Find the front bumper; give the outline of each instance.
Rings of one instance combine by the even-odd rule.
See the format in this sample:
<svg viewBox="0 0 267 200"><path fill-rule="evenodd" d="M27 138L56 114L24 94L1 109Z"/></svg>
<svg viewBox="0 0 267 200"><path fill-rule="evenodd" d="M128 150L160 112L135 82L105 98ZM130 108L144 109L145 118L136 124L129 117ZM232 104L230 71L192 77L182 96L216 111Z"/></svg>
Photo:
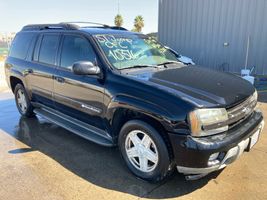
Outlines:
<svg viewBox="0 0 267 200"><path fill-rule="evenodd" d="M261 112L255 111L251 116L241 123L232 129L224 133L212 136L205 137L199 138L195 138L191 136L186 135L179 135L171 133L169 134L173 149L174 153L174 157L177 168L179 172L188 175L203 175L199 177L201 177L209 173L223 168L229 164L233 162L245 151L249 151L250 144L252 135L257 131L261 132L264 125L263 117ZM220 153L215 163L209 161L210 156L215 153Z"/></svg>

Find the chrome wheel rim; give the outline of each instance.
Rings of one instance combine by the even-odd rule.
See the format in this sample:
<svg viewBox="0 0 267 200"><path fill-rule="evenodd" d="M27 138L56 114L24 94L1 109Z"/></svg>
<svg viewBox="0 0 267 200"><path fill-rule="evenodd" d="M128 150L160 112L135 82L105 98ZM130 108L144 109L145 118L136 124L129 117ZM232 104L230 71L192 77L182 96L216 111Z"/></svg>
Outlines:
<svg viewBox="0 0 267 200"><path fill-rule="evenodd" d="M154 142L149 135L148 135L144 132L140 130L132 130L127 136L125 142L125 146L126 154L129 160L134 167L139 170L143 172L149 172L153 171L156 167L158 163L159 157L157 148Z"/></svg>
<svg viewBox="0 0 267 200"><path fill-rule="evenodd" d="M27 109L27 103L24 91L20 89L17 91L17 102L20 109L22 113L25 113Z"/></svg>

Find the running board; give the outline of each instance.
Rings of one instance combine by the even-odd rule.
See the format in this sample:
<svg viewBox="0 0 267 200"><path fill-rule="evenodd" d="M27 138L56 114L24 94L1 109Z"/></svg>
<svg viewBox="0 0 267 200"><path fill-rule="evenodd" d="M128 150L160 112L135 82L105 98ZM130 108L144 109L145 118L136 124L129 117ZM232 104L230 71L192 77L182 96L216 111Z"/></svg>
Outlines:
<svg viewBox="0 0 267 200"><path fill-rule="evenodd" d="M34 112L39 115L48 120L66 129L84 138L95 143L105 146L114 146L114 144L111 137L109 136L108 136L106 132L102 130L87 124L76 119L59 112L49 108L44 107L34 108Z"/></svg>

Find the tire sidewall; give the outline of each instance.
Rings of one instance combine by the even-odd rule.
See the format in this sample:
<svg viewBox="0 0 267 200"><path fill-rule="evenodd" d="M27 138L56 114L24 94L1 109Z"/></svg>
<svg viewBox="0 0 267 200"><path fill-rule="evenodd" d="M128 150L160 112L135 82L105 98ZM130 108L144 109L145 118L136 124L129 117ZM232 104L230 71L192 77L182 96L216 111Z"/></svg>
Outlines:
<svg viewBox="0 0 267 200"><path fill-rule="evenodd" d="M168 151L165 143L163 139L160 135L153 127L146 123L142 121L138 120L133 120L131 121L126 123L122 128L119 137L119 146L122 156L131 172L137 176L145 180L156 182L159 181L164 178L167 174L170 163L170 161ZM126 153L125 144L126 138L129 133L134 130L139 130L144 132L152 139L156 146L158 153L159 158L158 163L156 167L153 171L149 172L143 172L136 169L130 161Z"/></svg>

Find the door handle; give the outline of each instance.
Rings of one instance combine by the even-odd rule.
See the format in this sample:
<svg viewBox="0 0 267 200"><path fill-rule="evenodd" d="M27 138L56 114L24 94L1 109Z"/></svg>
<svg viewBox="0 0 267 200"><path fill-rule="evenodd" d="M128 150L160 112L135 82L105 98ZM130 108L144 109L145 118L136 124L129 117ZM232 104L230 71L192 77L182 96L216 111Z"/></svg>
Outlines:
<svg viewBox="0 0 267 200"><path fill-rule="evenodd" d="M25 71L24 69L24 74L29 74L33 73L33 70L31 69L26 69Z"/></svg>
<svg viewBox="0 0 267 200"><path fill-rule="evenodd" d="M64 81L66 80L62 77L56 76L54 78L57 82L62 83L66 82Z"/></svg>

